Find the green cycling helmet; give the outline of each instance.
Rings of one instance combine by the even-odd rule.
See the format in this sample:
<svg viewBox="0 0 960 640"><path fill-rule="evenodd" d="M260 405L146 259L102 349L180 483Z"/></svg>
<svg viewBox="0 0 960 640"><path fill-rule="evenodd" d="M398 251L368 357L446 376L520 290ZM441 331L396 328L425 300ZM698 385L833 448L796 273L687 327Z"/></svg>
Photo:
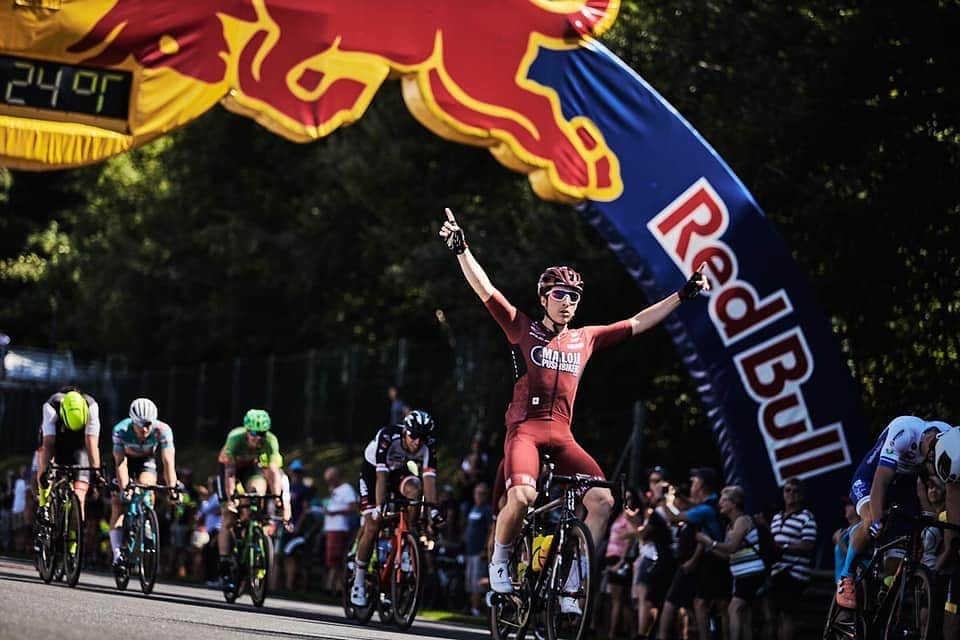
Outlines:
<svg viewBox="0 0 960 640"><path fill-rule="evenodd" d="M261 433L269 431L271 427L271 418L266 410L258 409L249 409L245 415L244 420L244 427L249 431L257 433Z"/></svg>
<svg viewBox="0 0 960 640"><path fill-rule="evenodd" d="M75 391L71 391L64 396L61 402L59 411L60 419L67 428L72 431L79 431L85 427L89 417L89 407L87 402L83 395Z"/></svg>

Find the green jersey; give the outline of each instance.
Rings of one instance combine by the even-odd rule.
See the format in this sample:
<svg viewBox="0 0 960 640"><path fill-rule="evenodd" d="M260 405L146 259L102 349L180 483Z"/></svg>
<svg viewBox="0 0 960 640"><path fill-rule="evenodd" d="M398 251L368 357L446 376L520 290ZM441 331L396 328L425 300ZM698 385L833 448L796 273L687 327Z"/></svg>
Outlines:
<svg viewBox="0 0 960 640"><path fill-rule="evenodd" d="M256 464L263 467L275 464L282 466L283 460L280 454L278 440L272 432L267 432L265 437L260 442L260 446L256 448L250 448L245 427L238 427L231 430L220 453L219 462L226 464L234 464L242 467Z"/></svg>

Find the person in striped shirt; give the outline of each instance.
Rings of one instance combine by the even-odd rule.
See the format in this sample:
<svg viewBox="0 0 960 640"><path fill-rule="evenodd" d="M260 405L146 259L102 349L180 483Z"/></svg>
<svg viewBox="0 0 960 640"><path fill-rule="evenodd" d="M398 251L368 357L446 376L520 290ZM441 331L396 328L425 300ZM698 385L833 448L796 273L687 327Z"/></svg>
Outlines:
<svg viewBox="0 0 960 640"><path fill-rule="evenodd" d="M812 556L814 551L818 532L816 520L812 512L804 507L804 489L801 479L791 478L782 486L785 508L774 516L770 529L780 553L780 558L771 569L771 588L768 600L770 617L777 629L777 640L793 640L796 633L794 618L794 609L801 600L802 593L810 581Z"/></svg>
<svg viewBox="0 0 960 640"><path fill-rule="evenodd" d="M698 541L711 553L729 560L733 583L732 597L728 606L730 639L737 640L750 637L751 622L750 607L765 579L765 567L759 552L759 536L757 528L752 518L744 513L744 493L742 487L732 485L724 488L721 492L718 504L720 513L730 522L723 541L714 540L708 534L701 532L697 534Z"/></svg>

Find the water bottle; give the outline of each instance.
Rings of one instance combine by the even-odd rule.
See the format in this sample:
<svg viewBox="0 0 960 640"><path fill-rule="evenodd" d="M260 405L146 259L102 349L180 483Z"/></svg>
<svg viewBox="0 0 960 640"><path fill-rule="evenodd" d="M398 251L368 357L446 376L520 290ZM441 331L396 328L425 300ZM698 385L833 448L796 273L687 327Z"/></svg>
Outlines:
<svg viewBox="0 0 960 640"><path fill-rule="evenodd" d="M386 562L392 550L392 544L390 538L383 538L379 540L378 547L378 561L381 565Z"/></svg>
<svg viewBox="0 0 960 640"><path fill-rule="evenodd" d="M412 571L412 562L409 549L403 547L401 554L400 567L402 571L407 572Z"/></svg>

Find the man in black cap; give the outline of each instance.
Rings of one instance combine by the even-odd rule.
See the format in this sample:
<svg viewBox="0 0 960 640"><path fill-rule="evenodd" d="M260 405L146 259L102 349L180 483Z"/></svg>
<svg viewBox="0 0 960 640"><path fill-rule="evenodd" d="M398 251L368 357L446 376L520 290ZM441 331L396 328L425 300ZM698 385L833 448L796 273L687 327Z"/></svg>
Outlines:
<svg viewBox="0 0 960 640"><path fill-rule="evenodd" d="M675 513L668 509L668 515L673 523L689 523L715 540L722 540L725 534L717 505L718 501L719 477L714 469L706 467L690 469L691 497L697 504L688 510ZM714 554L702 553L693 580L693 604L699 636L703 638L709 637L709 613L711 601L729 598L732 584L728 563ZM727 611L725 606L720 608L721 613Z"/></svg>

